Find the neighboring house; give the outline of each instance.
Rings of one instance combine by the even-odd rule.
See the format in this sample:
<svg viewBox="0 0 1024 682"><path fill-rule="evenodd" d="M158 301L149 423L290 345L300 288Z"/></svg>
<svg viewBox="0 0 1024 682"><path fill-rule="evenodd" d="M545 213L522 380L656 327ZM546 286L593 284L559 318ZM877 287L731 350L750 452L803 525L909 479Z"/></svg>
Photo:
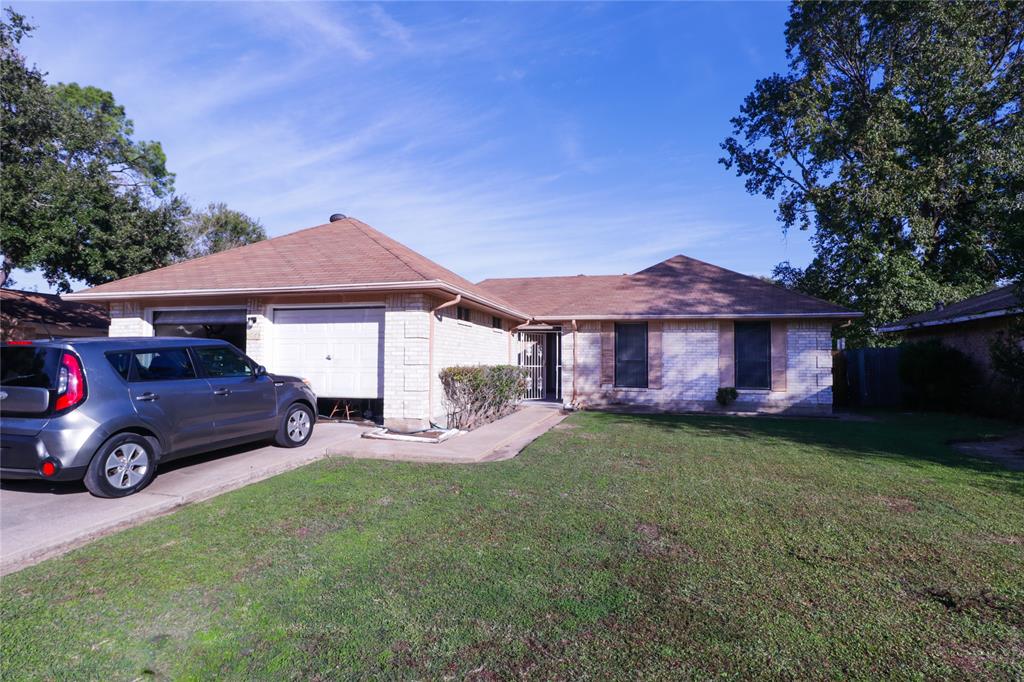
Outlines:
<svg viewBox="0 0 1024 682"><path fill-rule="evenodd" d="M0 288L0 341L41 339L65 337L106 336L110 321L106 306L64 300L58 295Z"/></svg>
<svg viewBox="0 0 1024 682"><path fill-rule="evenodd" d="M831 329L859 313L680 255L634 275L493 280L473 284L358 220L333 215L330 223L105 284L65 297L109 304L112 336L193 335L228 338L273 372L307 377L320 397L377 401L387 427L411 431L446 421L438 370L453 365L513 363L528 367L531 379L527 398L557 400L580 407L620 405L662 410L716 409L715 394L721 385L740 388L739 409L825 413L831 410Z"/></svg>
<svg viewBox="0 0 1024 682"><path fill-rule="evenodd" d="M936 339L962 352L972 359L985 378L993 378L990 348L997 335L1007 331L1012 320L1024 316L1024 304L1013 285L1007 285L980 295L909 317L879 328L879 332L900 334L905 341L912 342Z"/></svg>

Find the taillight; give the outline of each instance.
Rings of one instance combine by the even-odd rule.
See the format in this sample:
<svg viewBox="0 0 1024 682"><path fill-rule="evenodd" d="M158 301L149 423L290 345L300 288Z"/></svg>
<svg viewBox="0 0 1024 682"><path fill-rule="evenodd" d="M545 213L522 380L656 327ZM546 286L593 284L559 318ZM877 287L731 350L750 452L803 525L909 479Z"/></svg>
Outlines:
<svg viewBox="0 0 1024 682"><path fill-rule="evenodd" d="M74 407L83 401L85 394L85 382L80 361L75 355L66 352L62 357L59 373L57 390L58 396L54 410L61 411Z"/></svg>

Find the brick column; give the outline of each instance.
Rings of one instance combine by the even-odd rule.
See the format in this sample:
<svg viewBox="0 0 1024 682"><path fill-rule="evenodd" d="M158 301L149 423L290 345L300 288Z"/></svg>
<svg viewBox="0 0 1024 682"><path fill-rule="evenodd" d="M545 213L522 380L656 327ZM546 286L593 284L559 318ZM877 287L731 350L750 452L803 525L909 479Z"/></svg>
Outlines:
<svg viewBox="0 0 1024 682"><path fill-rule="evenodd" d="M385 303L384 356L384 423L388 428L400 431L411 431L429 428L428 382L429 378L429 298L422 294L397 294L386 297Z"/></svg>

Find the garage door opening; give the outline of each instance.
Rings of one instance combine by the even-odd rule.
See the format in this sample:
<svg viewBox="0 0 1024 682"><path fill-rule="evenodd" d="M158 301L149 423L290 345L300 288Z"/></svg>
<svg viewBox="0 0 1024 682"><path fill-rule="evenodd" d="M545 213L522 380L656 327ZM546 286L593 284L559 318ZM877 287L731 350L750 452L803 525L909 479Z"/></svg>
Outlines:
<svg viewBox="0 0 1024 682"><path fill-rule="evenodd" d="M246 312L244 308L236 309L207 309L156 311L152 314L155 336L185 337L214 339L227 341L243 351L246 351Z"/></svg>

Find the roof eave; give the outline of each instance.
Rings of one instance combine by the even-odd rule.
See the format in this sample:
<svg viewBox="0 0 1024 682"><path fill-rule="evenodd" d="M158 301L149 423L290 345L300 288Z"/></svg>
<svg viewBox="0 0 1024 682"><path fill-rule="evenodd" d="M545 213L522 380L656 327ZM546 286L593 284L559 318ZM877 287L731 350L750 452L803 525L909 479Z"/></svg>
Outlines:
<svg viewBox="0 0 1024 682"><path fill-rule="evenodd" d="M1000 310L988 311L982 313L963 315L910 323L896 323L879 327L877 331L881 333L891 333L929 327L940 326L1018 314L1024 312L1024 308L1005 308Z"/></svg>
<svg viewBox="0 0 1024 682"><path fill-rule="evenodd" d="M732 313L710 314L620 314L598 315L564 314L535 316L531 319L539 321L562 321L566 320L589 321L603 321L633 319L641 320L650 319L674 320L717 319L792 319L796 318L819 319L850 319L861 318L865 314L858 312L830 312L828 313Z"/></svg>
<svg viewBox="0 0 1024 682"><path fill-rule="evenodd" d="M419 290L440 290L455 294L461 294L465 299L517 319L527 320L531 317L523 312L511 307L468 291L463 288L441 280L417 280L402 282L378 282L372 283L309 285L276 287L162 290L157 291L95 292L88 290L62 295L63 299L77 301L107 302L145 298L181 298L223 295L255 295L324 292L371 292L414 289Z"/></svg>

